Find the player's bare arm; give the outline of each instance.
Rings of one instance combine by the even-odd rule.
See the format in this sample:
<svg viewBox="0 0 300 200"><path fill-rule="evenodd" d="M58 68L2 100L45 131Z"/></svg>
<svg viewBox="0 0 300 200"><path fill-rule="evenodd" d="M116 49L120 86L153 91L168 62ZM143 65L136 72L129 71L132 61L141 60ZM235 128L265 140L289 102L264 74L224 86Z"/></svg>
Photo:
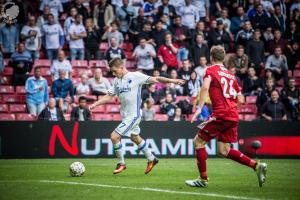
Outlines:
<svg viewBox="0 0 300 200"><path fill-rule="evenodd" d="M94 103L89 107L90 112L91 111L95 108L100 105L106 104L110 102L111 102L111 101L113 98L113 96L108 94L106 95Z"/></svg>
<svg viewBox="0 0 300 200"><path fill-rule="evenodd" d="M185 84L185 80L179 79L171 79L159 76L160 77L150 77L150 80L149 78L148 83L172 83L176 84L181 85Z"/></svg>
<svg viewBox="0 0 300 200"><path fill-rule="evenodd" d="M196 112L194 114L191 120L191 122L192 124L195 120L196 122L197 117L198 117L202 110L202 108L206 100L211 81L211 77L208 77L204 79L203 84L199 92L200 92L199 102L198 104L198 108Z"/></svg>

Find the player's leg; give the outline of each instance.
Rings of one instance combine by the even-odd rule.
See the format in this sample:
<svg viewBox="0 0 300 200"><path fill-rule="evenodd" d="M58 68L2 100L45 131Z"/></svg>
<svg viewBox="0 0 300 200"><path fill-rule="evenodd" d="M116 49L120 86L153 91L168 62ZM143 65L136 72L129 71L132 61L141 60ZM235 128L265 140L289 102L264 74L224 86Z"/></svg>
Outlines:
<svg viewBox="0 0 300 200"><path fill-rule="evenodd" d="M116 169L112 172L115 174L119 173L126 169L126 167L124 157L124 153L122 147L121 140L121 136L117 133L115 131L111 133L111 140L113 144L114 151L116 155L119 160L118 165L117 163Z"/></svg>
<svg viewBox="0 0 300 200"><path fill-rule="evenodd" d="M148 147L145 140L138 135L134 134L131 134L131 140L138 146L138 150L143 152L148 161L147 167L145 171L145 174L148 174L158 162L158 159L156 158Z"/></svg>

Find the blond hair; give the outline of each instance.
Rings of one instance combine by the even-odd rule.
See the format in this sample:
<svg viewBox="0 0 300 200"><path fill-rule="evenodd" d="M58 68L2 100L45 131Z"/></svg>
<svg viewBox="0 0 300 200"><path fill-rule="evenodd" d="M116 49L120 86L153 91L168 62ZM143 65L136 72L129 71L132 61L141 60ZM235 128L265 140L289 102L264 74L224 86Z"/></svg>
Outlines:
<svg viewBox="0 0 300 200"><path fill-rule="evenodd" d="M122 59L120 58L116 58L112 59L109 63L109 66L110 68L115 67L119 67L123 65L124 64Z"/></svg>
<svg viewBox="0 0 300 200"><path fill-rule="evenodd" d="M215 46L213 46L210 51L212 61L217 62L224 62L226 52L225 54L225 50L223 46L219 45Z"/></svg>

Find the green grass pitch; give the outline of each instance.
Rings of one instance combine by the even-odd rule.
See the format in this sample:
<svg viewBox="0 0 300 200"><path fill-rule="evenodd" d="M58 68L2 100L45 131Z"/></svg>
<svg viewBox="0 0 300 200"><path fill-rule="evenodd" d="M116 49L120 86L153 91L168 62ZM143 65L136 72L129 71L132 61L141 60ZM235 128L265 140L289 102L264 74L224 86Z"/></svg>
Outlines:
<svg viewBox="0 0 300 200"><path fill-rule="evenodd" d="M117 161L113 159L30 159L26 160L0 160L0 200L7 200L15 199L26 200L32 200L36 199L40 200L51 199L59 200L63 199L114 200L148 200L152 199L159 200L224 199L300 199L300 160L276 159L269 159L263 160L268 163L268 172L267 181L263 188L259 188L256 175L252 170L244 166L239 165L229 160L223 159L208 159L208 172L210 180L208 188L193 188L187 187L184 183L185 179L197 178L197 171L194 159L160 159L160 162L148 176L144 174L146 163L145 159L127 159L127 169L123 173L113 176L112 171ZM74 161L78 161L83 162L86 168L86 174L82 177L70 177L68 173L68 165Z"/></svg>

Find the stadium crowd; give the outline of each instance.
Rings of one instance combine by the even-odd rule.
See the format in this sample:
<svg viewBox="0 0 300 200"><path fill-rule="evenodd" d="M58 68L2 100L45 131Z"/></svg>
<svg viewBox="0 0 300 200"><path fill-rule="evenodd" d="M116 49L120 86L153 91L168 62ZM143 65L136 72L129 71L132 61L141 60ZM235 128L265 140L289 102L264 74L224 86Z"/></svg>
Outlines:
<svg viewBox="0 0 300 200"><path fill-rule="evenodd" d="M108 62L112 59L118 57L123 59L126 66L130 71L138 70L149 75L184 79L187 83L183 86L175 85L149 84L142 90L143 120L166 120L177 121L188 120L196 108L199 91L205 71L210 62L210 48L214 45L223 45L227 53L224 65L235 75L246 98L246 103L240 106L240 119L249 121L261 119L269 121L276 120L300 120L300 51L299 47L300 37L300 0L144 0L57 0L43 0L39 1L17 0L12 2L19 8L17 19L5 20L2 15L0 27L0 120L26 120L35 119L56 121L68 119L81 121L90 120L120 120L118 99L90 113L87 108L92 102L106 94L114 79L108 68ZM210 113L210 101L208 98L199 119L206 120ZM8 8L5 0L0 0L1 7L12 12L13 6Z"/></svg>

